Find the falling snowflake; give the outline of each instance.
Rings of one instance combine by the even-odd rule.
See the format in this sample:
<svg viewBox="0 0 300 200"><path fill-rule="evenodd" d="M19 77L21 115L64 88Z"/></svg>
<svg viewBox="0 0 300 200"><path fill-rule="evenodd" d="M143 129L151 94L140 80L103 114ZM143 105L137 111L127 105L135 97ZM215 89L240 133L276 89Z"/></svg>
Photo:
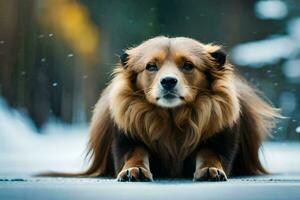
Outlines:
<svg viewBox="0 0 300 200"><path fill-rule="evenodd" d="M75 55L71 53L67 55L69 56L68 57L70 58L74 56Z"/></svg>

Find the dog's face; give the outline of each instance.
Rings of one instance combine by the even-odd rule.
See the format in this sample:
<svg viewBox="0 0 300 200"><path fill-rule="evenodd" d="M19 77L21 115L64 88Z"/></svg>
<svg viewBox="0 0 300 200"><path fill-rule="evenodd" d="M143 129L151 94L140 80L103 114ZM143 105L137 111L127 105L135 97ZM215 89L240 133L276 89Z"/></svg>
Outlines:
<svg viewBox="0 0 300 200"><path fill-rule="evenodd" d="M211 77L209 77L209 70L219 70L224 64L226 60L226 55L220 51L219 46L205 45L192 39L179 37L179 38L156 37L143 43L137 47L127 50L121 57L122 65L129 70L132 70L136 75L135 83L137 90L141 90L144 91L145 97L150 103L169 108L174 107L188 103L193 102L199 93L207 91L210 85Z"/></svg>

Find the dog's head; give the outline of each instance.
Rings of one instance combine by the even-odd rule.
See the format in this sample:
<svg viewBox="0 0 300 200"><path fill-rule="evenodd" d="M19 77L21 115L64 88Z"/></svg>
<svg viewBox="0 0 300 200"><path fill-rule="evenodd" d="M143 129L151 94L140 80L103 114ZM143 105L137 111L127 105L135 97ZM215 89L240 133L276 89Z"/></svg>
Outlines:
<svg viewBox="0 0 300 200"><path fill-rule="evenodd" d="M136 47L127 50L120 56L122 65L125 70L128 70L135 74L134 83L137 90L144 92L146 98L150 103L169 108L193 102L198 94L209 92L211 85L211 83L215 77L212 74L220 72L231 66L226 64L226 55L219 46L209 44L207 45L201 43L193 39L181 37L173 38L161 37L157 37L147 41Z"/></svg>

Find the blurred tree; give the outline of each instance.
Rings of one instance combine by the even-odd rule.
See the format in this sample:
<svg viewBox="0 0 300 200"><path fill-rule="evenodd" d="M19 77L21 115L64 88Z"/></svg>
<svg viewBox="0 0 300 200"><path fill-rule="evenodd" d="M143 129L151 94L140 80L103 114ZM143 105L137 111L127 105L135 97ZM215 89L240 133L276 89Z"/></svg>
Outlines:
<svg viewBox="0 0 300 200"><path fill-rule="evenodd" d="M3 38L3 45L1 45L1 54L3 57L1 65L1 83L3 95L8 99L8 101L12 106L22 108L27 108L28 113L35 121L38 127L39 127L48 119L49 97L45 89L47 86L47 78L45 69L41 67L35 68L37 52L37 42L35 37L37 31L35 11L36 0L27 0L22 3L17 0L13 0L8 2L1 1L1 12L3 16L1 18L3 22L0 23L3 28L0 37Z"/></svg>
<svg viewBox="0 0 300 200"><path fill-rule="evenodd" d="M66 43L73 53L69 53L67 57L71 58L75 55L77 61L71 64L71 71L75 72L73 82L74 86L73 97L73 101L64 95L70 96L63 92L63 99L68 98L68 102L73 102L73 115L72 120L76 122L84 120L86 114L90 117L91 109L98 97L96 75L95 73L97 64L99 64L99 33L98 29L90 19L89 13L85 6L84 6L75 0L48 0L43 3L39 18L41 26L46 30L52 30L58 38L58 40ZM84 112L81 110L82 104L85 108ZM66 63L65 64L70 65L70 63ZM63 56L62 59L66 57ZM67 113L63 115L66 116Z"/></svg>

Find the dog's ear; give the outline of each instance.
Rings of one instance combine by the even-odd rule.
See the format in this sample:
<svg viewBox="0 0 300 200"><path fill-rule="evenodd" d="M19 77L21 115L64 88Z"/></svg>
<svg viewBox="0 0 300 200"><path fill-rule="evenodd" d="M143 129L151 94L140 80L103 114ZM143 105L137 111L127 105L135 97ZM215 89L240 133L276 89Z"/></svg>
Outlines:
<svg viewBox="0 0 300 200"><path fill-rule="evenodd" d="M219 49L220 50L217 50L213 52L210 53L210 54L214 60L216 62L217 62L219 68L223 68L223 67L226 62L227 56L225 52L223 50Z"/></svg>
<svg viewBox="0 0 300 200"><path fill-rule="evenodd" d="M126 67L127 65L127 64L129 57L128 53L124 50L123 50L120 56L120 61L123 67Z"/></svg>
<svg viewBox="0 0 300 200"><path fill-rule="evenodd" d="M221 46L212 44L206 44L205 47L210 56L210 59L218 69L224 69L225 63L226 65L227 56L225 52L222 48Z"/></svg>

